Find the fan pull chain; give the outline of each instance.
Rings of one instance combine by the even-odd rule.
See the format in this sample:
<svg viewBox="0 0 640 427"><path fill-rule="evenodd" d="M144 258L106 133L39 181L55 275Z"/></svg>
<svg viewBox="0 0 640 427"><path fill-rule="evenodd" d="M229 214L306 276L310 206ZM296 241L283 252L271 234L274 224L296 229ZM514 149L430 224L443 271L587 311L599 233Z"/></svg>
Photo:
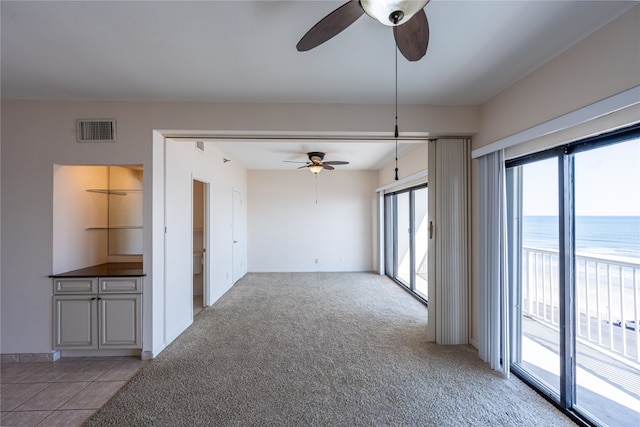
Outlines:
<svg viewBox="0 0 640 427"><path fill-rule="evenodd" d="M396 45L395 54L395 130L394 134L395 138L395 180L397 181L399 180L398 173L398 139L399 135L398 122L398 49Z"/></svg>
<svg viewBox="0 0 640 427"><path fill-rule="evenodd" d="M317 173L313 175L315 175L315 188L316 198L315 202L317 205L318 201L318 197L317 196L318 192L317 181L318 175Z"/></svg>

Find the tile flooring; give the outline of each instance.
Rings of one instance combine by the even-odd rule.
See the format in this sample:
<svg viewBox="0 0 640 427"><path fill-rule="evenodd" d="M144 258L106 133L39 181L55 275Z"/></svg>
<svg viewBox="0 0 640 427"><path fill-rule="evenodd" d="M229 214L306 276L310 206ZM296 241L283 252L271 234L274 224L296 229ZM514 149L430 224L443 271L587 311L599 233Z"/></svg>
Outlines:
<svg viewBox="0 0 640 427"><path fill-rule="evenodd" d="M40 362L3 363L0 367L0 426L79 426L101 407L134 375L148 362L132 357L112 357L88 358L62 358L55 362Z"/></svg>

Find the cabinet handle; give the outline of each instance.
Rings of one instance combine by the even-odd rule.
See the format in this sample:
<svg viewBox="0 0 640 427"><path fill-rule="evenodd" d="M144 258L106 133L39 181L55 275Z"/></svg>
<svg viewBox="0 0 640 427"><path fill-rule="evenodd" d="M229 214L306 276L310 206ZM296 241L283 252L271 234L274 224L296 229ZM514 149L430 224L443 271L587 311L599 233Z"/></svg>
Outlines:
<svg viewBox="0 0 640 427"><path fill-rule="evenodd" d="M92 297L91 299L92 301L97 299L97 297Z"/></svg>

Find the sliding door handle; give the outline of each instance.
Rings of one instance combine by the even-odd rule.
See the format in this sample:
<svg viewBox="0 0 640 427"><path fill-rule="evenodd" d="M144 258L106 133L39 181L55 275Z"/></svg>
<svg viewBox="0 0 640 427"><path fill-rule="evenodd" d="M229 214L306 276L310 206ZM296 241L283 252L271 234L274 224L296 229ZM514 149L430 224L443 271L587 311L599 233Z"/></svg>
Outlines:
<svg viewBox="0 0 640 427"><path fill-rule="evenodd" d="M429 223L429 238L432 239L433 239L433 223L431 220Z"/></svg>

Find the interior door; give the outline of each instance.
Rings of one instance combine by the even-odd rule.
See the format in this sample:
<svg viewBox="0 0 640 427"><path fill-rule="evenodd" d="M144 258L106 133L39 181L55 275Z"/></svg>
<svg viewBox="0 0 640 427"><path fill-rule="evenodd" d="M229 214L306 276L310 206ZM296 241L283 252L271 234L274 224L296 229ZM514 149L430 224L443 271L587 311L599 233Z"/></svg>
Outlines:
<svg viewBox="0 0 640 427"><path fill-rule="evenodd" d="M233 191L233 201L232 214L233 218L232 233L233 240L232 245L232 270L232 277L233 283L237 282L243 275L243 251L244 234L243 219L244 215L243 198L243 193L235 188Z"/></svg>

